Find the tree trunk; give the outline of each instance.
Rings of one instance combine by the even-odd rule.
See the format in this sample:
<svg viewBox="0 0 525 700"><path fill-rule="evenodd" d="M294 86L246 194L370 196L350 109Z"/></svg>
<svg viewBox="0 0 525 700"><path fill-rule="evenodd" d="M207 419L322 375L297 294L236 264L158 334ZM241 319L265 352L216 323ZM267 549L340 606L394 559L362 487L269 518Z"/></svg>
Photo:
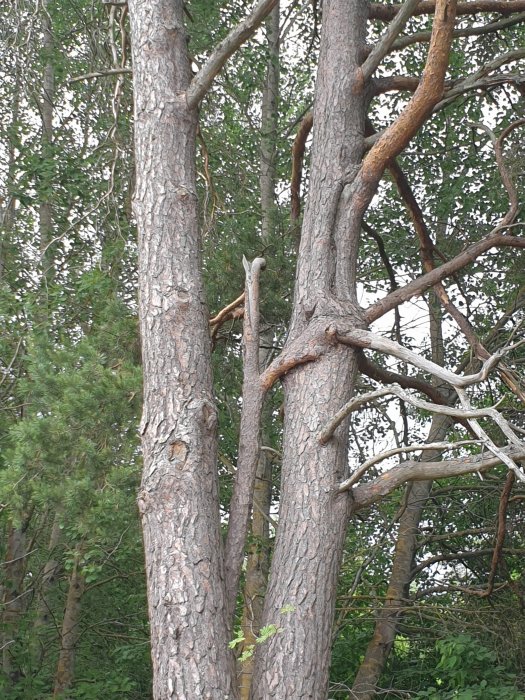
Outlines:
<svg viewBox="0 0 525 700"><path fill-rule="evenodd" d="M336 589L349 511L349 499L337 493L337 485L347 472L348 422L340 426L333 439L323 448L317 437L325 423L352 395L356 369L354 350L335 345L314 364L299 366L284 377L285 424L279 525L265 606L264 623L278 628L268 641L258 646L252 696L254 700L296 698L321 700L327 694ZM358 74L359 52L365 41L366 3L359 0L333 0L324 6L322 39L316 93L311 179L300 246L294 308L290 338L291 342L313 321L325 322L327 327L340 316L353 316L356 325L361 325L353 303L356 294L348 276L354 268L361 219L348 207L338 207L362 157L366 98Z"/></svg>
<svg viewBox="0 0 525 700"><path fill-rule="evenodd" d="M13 682L17 681L20 675L20 669L12 664L12 645L15 643L21 618L26 606L27 598L24 591L24 580L26 564L25 526L9 523L8 528L6 558L2 568L2 606L3 610L2 617L2 648L3 652L2 663L4 675Z"/></svg>
<svg viewBox="0 0 525 700"><path fill-rule="evenodd" d="M62 536L62 530L60 526L60 516L57 512L54 518L49 541L48 550L50 557L46 563L43 570L39 588L37 592L36 618L34 623L33 636L31 643L33 666L34 669L38 669L44 657L45 651L45 644L43 638L43 634L50 622L51 614L51 608L49 599L49 595L57 579L57 575L60 567L60 563L56 557L59 543Z"/></svg>
<svg viewBox="0 0 525 700"><path fill-rule="evenodd" d="M62 626L60 650L56 673L53 698L64 698L73 685L74 678L76 649L78 640L80 636L81 604L85 586L85 580L79 564L79 555L76 554L70 578Z"/></svg>
<svg viewBox="0 0 525 700"><path fill-rule="evenodd" d="M417 537L421 516L431 491L433 481L415 481L408 486L407 503L399 524L399 531L394 554L392 571L384 605L377 617L373 636L368 646L352 687L352 697L356 700L372 700L376 695L377 686L396 637L399 620L407 605L411 575L417 544ZM445 416L434 416L428 438L428 442L443 440L452 422ZM440 458L440 451L429 450L424 453L421 461L433 461Z"/></svg>
<svg viewBox="0 0 525 700"><path fill-rule="evenodd" d="M136 175L135 210L139 233L139 311L141 326L144 379L144 411L141 425L144 467L139 506L142 516L147 574L155 698L211 699L236 697L233 654L229 651L222 562L216 458L216 410L213 397L208 316L203 294L196 189L195 154L197 110L188 108L185 94L192 76L183 19L183 0L156 0L148 3L130 0L129 7L133 41Z"/></svg>
<svg viewBox="0 0 525 700"><path fill-rule="evenodd" d="M44 160L53 158L50 148L53 142L53 123L55 92L55 74L53 58L54 40L49 9L49 0L44 0L42 8L42 26L43 40L42 49L45 62L43 75L41 109L42 131L41 144L42 156ZM45 302L42 306L47 310L45 318L39 319L47 325L48 302L47 304L48 287L54 277L54 271L53 267L54 257L50 251L49 246L53 233L53 209L52 200L53 182L49 179L54 177L51 167L44 174L40 183L39 202L39 218L40 248L42 259L42 285Z"/></svg>
<svg viewBox="0 0 525 700"><path fill-rule="evenodd" d="M270 561L269 525L272 489L272 462L267 452L260 451L254 488L251 530L252 541L248 550L243 598L243 609L241 627L244 640L239 649L240 653L248 649L252 649L262 624L263 607L267 584ZM276 147L278 123L280 5L278 1L266 22L268 49L268 59L266 79L262 94L261 124L260 192L261 196L261 239L267 241L276 233L277 211L275 196L276 170ZM254 661L253 654L241 664L238 672L240 699L249 700ZM260 338L259 366L264 369L268 362L272 340L272 331L262 330ZM263 445L267 443L263 427L262 434ZM265 414L269 419L268 411L263 412L263 426Z"/></svg>

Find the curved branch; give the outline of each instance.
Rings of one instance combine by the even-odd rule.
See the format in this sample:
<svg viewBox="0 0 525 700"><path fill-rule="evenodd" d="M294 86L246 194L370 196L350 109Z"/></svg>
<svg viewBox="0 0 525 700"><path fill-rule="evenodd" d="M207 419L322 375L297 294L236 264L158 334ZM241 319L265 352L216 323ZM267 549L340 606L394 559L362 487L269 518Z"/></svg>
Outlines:
<svg viewBox="0 0 525 700"><path fill-rule="evenodd" d="M420 295L437 283L475 261L478 257L492 248L508 246L521 248L525 247L525 238L510 236L498 233L502 224L498 224L489 235L480 241L474 243L448 262L421 276L371 305L364 311L364 316L367 323L371 323L381 317L396 306L416 296Z"/></svg>
<svg viewBox="0 0 525 700"><path fill-rule="evenodd" d="M357 180L361 190L356 196L363 211L369 202L381 177L387 162L398 155L405 147L431 113L434 106L441 98L443 94L445 73L447 69L457 4L457 0L436 0L436 9L428 55L421 80L412 98L396 120L382 133L364 158Z"/></svg>
<svg viewBox="0 0 525 700"><path fill-rule="evenodd" d="M481 440L465 440L452 443L447 441L431 442L398 447L386 450L377 455L375 455L367 460L353 473L351 477L340 484L339 491L347 490L352 486L357 483L370 467L386 459L401 453L406 452L433 450L448 451L469 444L481 444Z"/></svg>
<svg viewBox="0 0 525 700"><path fill-rule="evenodd" d="M477 472L481 473L501 463L501 459L493 455L481 454L483 455L472 456L438 462L421 462L409 460L394 467L369 483L354 487L351 491L354 512L368 506L382 499L405 482L454 477ZM515 461L525 459L525 446L522 450L513 449L505 449L505 453Z"/></svg>
<svg viewBox="0 0 525 700"><path fill-rule="evenodd" d="M414 389L423 393L435 403L439 405L448 405L449 399L438 389L427 382L419 378L400 374L384 368L374 363L366 356L362 350L357 351L357 360L359 371L374 380L380 383L398 384L405 389Z"/></svg>

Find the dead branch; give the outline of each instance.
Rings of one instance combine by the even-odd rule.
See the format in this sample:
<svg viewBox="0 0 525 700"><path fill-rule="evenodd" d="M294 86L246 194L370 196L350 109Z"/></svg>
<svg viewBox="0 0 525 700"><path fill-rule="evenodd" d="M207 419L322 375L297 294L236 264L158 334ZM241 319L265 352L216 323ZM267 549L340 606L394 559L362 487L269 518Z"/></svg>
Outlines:
<svg viewBox="0 0 525 700"><path fill-rule="evenodd" d="M259 282L260 271L265 268L265 259L257 258L250 264L243 256L243 265L246 273L245 290L245 309L243 331L243 372L242 405L237 468L235 476L225 548L224 563L228 615L232 624L234 614L245 544L253 501L253 495L256 473L260 452L260 436L261 418L265 392L260 381L259 366Z"/></svg>
<svg viewBox="0 0 525 700"><path fill-rule="evenodd" d="M406 177L396 160L392 160L387 167L407 208L419 241L424 270L428 273L435 268L433 252L438 252L432 240L421 209ZM479 339L468 319L453 303L442 283L438 282L434 287L435 294L443 307L455 321L468 342L477 358L484 361L489 357L489 353ZM520 381L508 367L500 365L498 370L503 381L517 397L525 403L525 393L520 385ZM513 212L517 207L517 195L511 179L507 172L503 163L502 168L510 190L509 196L513 197L512 204ZM507 128L503 133L503 138L508 132ZM499 142L497 147L501 150Z"/></svg>
<svg viewBox="0 0 525 700"><path fill-rule="evenodd" d="M506 353L520 345L525 341L521 341L506 348L498 350L485 361L480 371L474 374L460 376L404 347L394 341L367 330L352 328L344 331L338 327L336 333L337 341L360 348L367 348L391 355L420 369L431 374L440 380L449 384L456 389L470 386L486 379L489 373Z"/></svg>
<svg viewBox="0 0 525 700"><path fill-rule="evenodd" d="M128 74L132 74L132 69L123 67L121 68L109 69L107 70L94 72L81 75L75 77L70 79L67 83L70 85L76 82L94 79L113 75ZM115 3L118 4L126 4L124 3Z"/></svg>
<svg viewBox="0 0 525 700"><path fill-rule="evenodd" d="M448 451L469 444L481 444L481 440L465 440L452 443L447 441L420 443L412 445L398 447L383 451L367 460L353 473L351 477L340 484L339 489L347 490L359 481L364 474L374 465L397 454L408 452L434 450Z"/></svg>
<svg viewBox="0 0 525 700"><path fill-rule="evenodd" d="M445 553L434 555L422 561L412 569L412 576L416 576L421 571L436 563L450 561L469 559L480 557L486 557L492 553L493 549L484 549ZM525 550L512 548L513 549L506 550L510 553L519 554L525 553ZM488 596L493 590L488 586L485 592L484 590L484 596Z"/></svg>
<svg viewBox="0 0 525 700"><path fill-rule="evenodd" d="M435 403L438 404L447 405L449 399L438 389L427 382L419 378L400 374L383 368L371 361L362 351L358 351L357 356L358 367L361 373L380 383L398 384L405 389L414 389L423 393Z"/></svg>
<svg viewBox="0 0 525 700"><path fill-rule="evenodd" d="M217 336L220 329L226 321L241 318L244 316L244 308L242 305L245 298L245 293L243 292L239 297L229 304L216 315L216 316L209 320L209 324L213 347L215 347Z"/></svg>
<svg viewBox="0 0 525 700"><path fill-rule="evenodd" d="M244 302L245 296L245 291L239 297L225 307L214 317L209 320L210 327L222 324L225 319L230 313Z"/></svg>
<svg viewBox="0 0 525 700"><path fill-rule="evenodd" d="M436 462L405 461L379 476L371 482L354 487L351 492L354 512L369 506L383 498L400 486L409 481L432 480L457 476L478 472L483 472L501 463L500 457L486 454ZM522 450L505 448L505 453L512 459L517 461L525 457L525 444Z"/></svg>
<svg viewBox="0 0 525 700"><path fill-rule="evenodd" d="M326 444L330 440L337 428L346 417L362 406L378 398L388 395L394 395L415 407L430 412L448 416L452 418L463 418L471 422L478 418L489 417L494 420L512 444L519 449L525 444L514 434L508 423L494 407L487 407L473 410L467 399L462 409L432 403L414 397L403 390L399 385L393 384L361 395L352 399L339 410L323 429L319 435L319 443ZM487 441L491 442L489 437L484 433L478 436L480 441L487 446ZM455 387L456 391L463 395L464 391L459 387Z"/></svg>
<svg viewBox="0 0 525 700"><path fill-rule="evenodd" d="M507 17L503 19L489 22L483 25L454 30L453 35L453 39L464 37L478 36L497 32L504 29L512 27L525 21L525 11L516 15ZM391 47L391 51L401 50L416 43L429 42L432 32L424 31L401 37L397 39ZM458 7L458 14L461 14L461 4Z"/></svg>

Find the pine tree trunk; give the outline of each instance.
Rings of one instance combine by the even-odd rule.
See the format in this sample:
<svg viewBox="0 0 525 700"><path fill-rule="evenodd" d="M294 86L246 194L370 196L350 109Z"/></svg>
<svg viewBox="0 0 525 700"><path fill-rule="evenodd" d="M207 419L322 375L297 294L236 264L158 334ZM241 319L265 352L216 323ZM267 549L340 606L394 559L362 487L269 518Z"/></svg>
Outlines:
<svg viewBox="0 0 525 700"><path fill-rule="evenodd" d="M153 697L157 699L213 700L237 697L233 655L228 648L229 634L225 605L216 461L216 416L211 375L211 352L207 310L203 295L196 187L195 154L197 110L188 108L185 96L191 77L184 24L182 0L154 0L148 3L130 0L129 6L133 43L136 177L135 210L139 233L139 311L141 326L144 378L144 411L141 425L144 467L139 503L143 523L154 680Z"/></svg>
<svg viewBox="0 0 525 700"><path fill-rule="evenodd" d="M318 434L328 420L352 396L356 370L355 352L351 349L335 344L315 363L298 366L284 377L285 415L281 498L278 530L264 612L264 625L276 625L276 633L257 649L252 699L259 700L299 698L321 700L327 694L336 589L350 506L349 499L337 493L337 486L347 472L348 422L343 423L326 446L320 444ZM365 39L366 3L361 0L332 0L323 7L323 30L316 90L311 176L300 246L290 343L311 323L320 323L327 329L342 316L354 318L355 325L361 325L355 307L355 257L362 216L349 206L342 206L362 155L366 98L358 73L359 54Z"/></svg>

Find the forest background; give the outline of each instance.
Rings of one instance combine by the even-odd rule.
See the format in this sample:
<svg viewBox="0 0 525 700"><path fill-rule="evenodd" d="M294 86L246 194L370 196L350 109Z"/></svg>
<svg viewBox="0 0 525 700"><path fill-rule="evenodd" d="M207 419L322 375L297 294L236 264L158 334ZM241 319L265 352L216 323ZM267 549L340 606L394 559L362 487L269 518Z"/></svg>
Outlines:
<svg viewBox="0 0 525 700"><path fill-rule="evenodd" d="M525 697L524 489L519 460L524 458L523 311L525 301L522 232L525 2L460 2L442 90L401 154L394 153L361 224L355 283L361 305L371 308L386 295L395 302L371 329L392 345L367 345L357 353L358 374L351 421L342 425L351 439L340 493L356 492L336 572L338 597L323 602L330 648L318 650L316 634L302 652L300 604L290 597L268 618L263 603L279 517L284 409L282 386L276 380L263 408L251 530L244 544L240 591L222 649L231 641L240 696L247 699L255 662L268 668L285 656L300 669L316 662L326 670L326 688L310 696L289 678L277 697L513 699ZM137 494L143 490L139 426L142 409L142 357L139 333L137 235L133 198L136 187L130 13L126 4L63 0L16 1L0 5L1 72L0 99L0 357L1 691L6 700L48 698L148 698L152 688L146 576ZM247 406L250 344L256 343L259 364L285 376L278 363L289 332L304 203L308 201L314 94L324 20L321 3L295 0L269 7L199 101L196 174L203 277L209 314L218 438L217 467L221 524L225 537L240 456L241 409ZM371 78L365 137L367 150L409 104L427 60L433 11L410 1L404 25L395 28L388 47L382 40L396 13L381 5L371 6L367 45L384 47L380 56L365 51ZM213 51L248 14L244 1L192 0L182 7L192 73L201 76ZM493 234L515 238L480 249L444 279L402 299L402 287L461 255ZM459 375L476 375L484 361L487 371L470 384L467 403L454 413L450 376L434 372L437 365ZM427 441L428 472L409 473L416 448ZM170 688L157 669L155 697L190 697ZM296 547L295 567L310 555L306 540ZM292 629L298 662L285 643ZM244 302L260 296L260 311Z"/></svg>

